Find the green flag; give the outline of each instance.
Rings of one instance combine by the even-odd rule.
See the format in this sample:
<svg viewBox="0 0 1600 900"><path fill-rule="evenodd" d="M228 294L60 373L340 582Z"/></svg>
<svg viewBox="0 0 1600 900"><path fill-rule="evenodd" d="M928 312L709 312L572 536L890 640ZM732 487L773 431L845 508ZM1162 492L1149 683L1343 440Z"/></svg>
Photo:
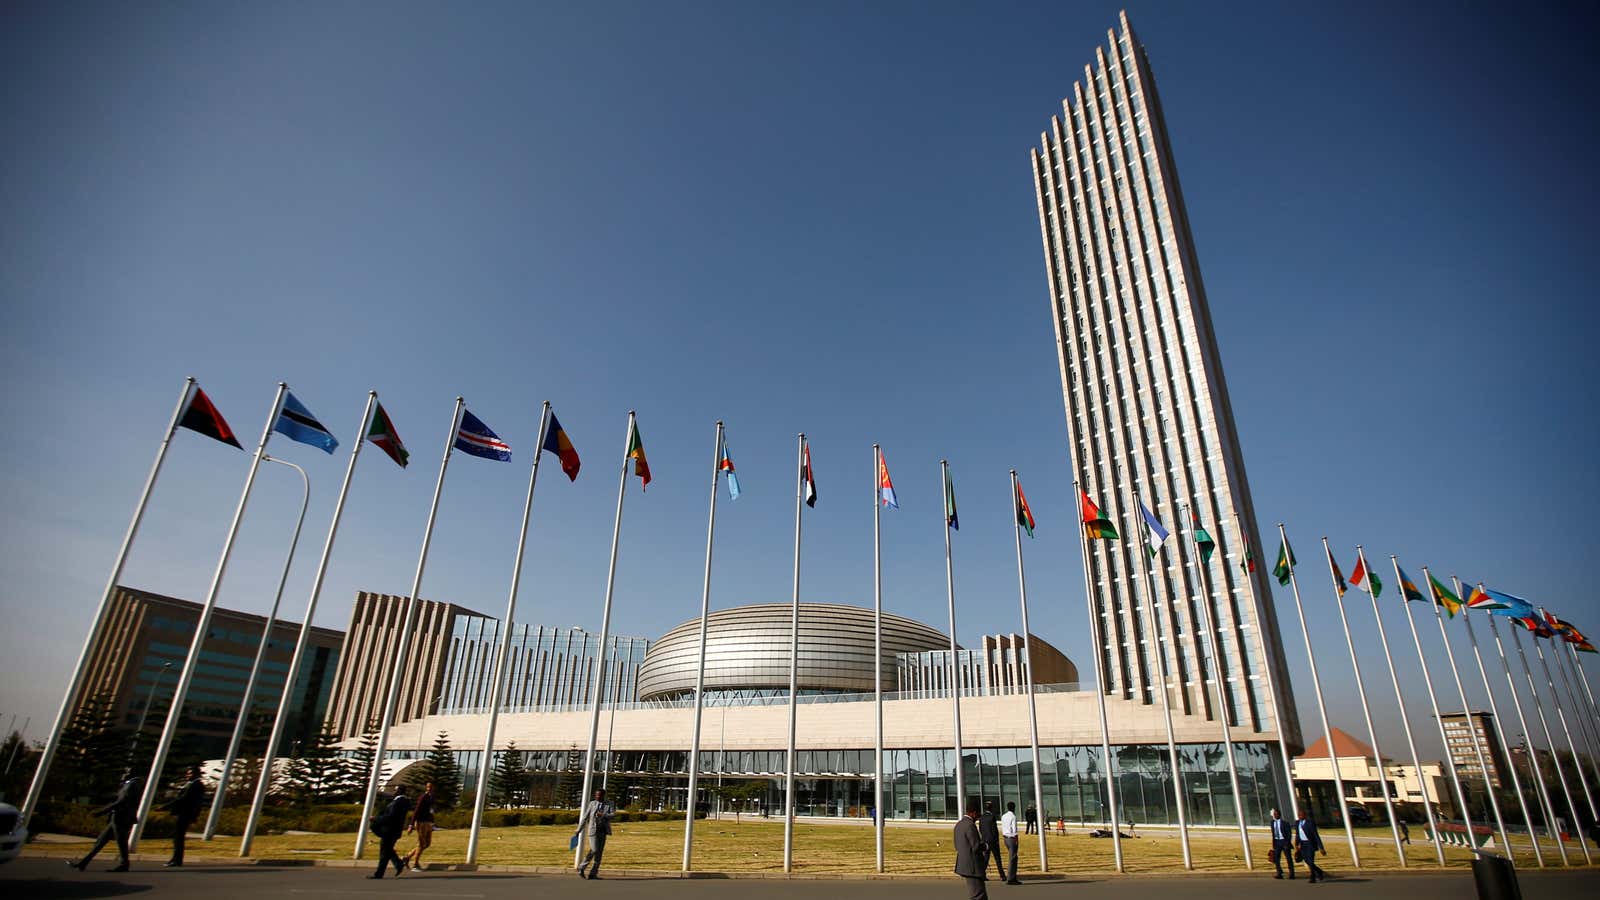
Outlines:
<svg viewBox="0 0 1600 900"><path fill-rule="evenodd" d="M1291 548L1285 540L1280 546L1278 558L1272 573L1281 586L1289 585L1292 573L1292 569L1297 563Z"/></svg>
<svg viewBox="0 0 1600 900"><path fill-rule="evenodd" d="M1197 514L1192 514L1192 520L1195 542L1199 548L1203 563L1208 563L1216 548L1216 543L1205 530L1202 526Z"/></svg>

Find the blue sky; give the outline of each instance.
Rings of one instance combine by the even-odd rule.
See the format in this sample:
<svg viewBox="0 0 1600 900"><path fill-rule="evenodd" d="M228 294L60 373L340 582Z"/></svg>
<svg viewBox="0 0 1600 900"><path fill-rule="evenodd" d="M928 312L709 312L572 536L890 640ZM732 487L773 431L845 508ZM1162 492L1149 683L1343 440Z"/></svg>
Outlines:
<svg viewBox="0 0 1600 900"><path fill-rule="evenodd" d="M961 639L1019 628L1006 470L1019 469L1040 527L1027 549L1034 630L1082 661L1088 652L1065 428L1027 152L1116 18L1118 4L491 4L9 5L0 32L0 111L12 136L0 149L0 424L0 603L8 668L0 715L52 713L183 376L194 374L248 444L257 434L280 379L349 446L366 390L376 388L413 455L408 471L363 454L317 623L343 628L356 590L407 591L454 396L514 445L514 464L454 459L422 594L498 615L504 604L539 401L550 398L585 461L577 484L547 476L535 501L520 618L598 628L626 410L637 409L656 482L627 499L613 619L621 633L653 636L697 613L713 421L724 418L746 495L720 508L713 605L789 599L795 432L810 434L822 502L806 516L804 599L871 603L871 442L883 443L902 503L882 524L886 608L943 625L938 459L951 459L963 515L955 559ZM1325 667L1349 671L1314 544L1327 533L1348 570L1358 541L1374 556L1488 580L1600 629L1588 568L1597 495L1593 286L1597 279L1589 14L1552 7L1155 4L1129 8L1159 80L1262 528L1287 521L1306 567L1308 613ZM204 595L248 460L244 453L180 432L124 582L193 600ZM292 472L263 471L221 593L225 607L266 610L299 499ZM312 511L284 601L292 619L302 611L344 460L277 438L272 449L311 471ZM1287 592L1277 598L1305 725L1315 722L1303 650ZM1368 685L1395 750L1393 695L1373 654ZM1337 723L1361 731L1347 679L1329 677ZM1360 646L1373 647L1371 604L1351 596ZM1391 634L1403 678L1418 685L1408 638Z"/></svg>

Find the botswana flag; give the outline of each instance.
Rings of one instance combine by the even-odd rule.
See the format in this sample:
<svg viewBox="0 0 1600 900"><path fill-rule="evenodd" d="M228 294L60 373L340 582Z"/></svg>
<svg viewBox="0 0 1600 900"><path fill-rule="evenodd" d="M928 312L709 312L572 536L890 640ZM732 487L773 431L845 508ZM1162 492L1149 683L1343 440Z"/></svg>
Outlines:
<svg viewBox="0 0 1600 900"><path fill-rule="evenodd" d="M274 426L274 430L288 437L292 440L320 448L329 454L333 453L338 443L332 434L292 394L286 392L282 409Z"/></svg>

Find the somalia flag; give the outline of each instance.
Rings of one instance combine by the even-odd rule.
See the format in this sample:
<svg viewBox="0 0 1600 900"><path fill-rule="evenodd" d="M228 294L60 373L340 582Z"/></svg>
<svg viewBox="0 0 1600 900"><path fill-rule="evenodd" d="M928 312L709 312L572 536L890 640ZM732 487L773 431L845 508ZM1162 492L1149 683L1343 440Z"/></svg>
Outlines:
<svg viewBox="0 0 1600 900"><path fill-rule="evenodd" d="M491 460L504 461L511 461L511 450L508 444L501 440L497 434L469 411L464 409L454 444L455 448L468 454Z"/></svg>
<svg viewBox="0 0 1600 900"><path fill-rule="evenodd" d="M286 392L281 410L273 429L293 440L319 448L330 454L333 453L339 442L331 434L292 393Z"/></svg>

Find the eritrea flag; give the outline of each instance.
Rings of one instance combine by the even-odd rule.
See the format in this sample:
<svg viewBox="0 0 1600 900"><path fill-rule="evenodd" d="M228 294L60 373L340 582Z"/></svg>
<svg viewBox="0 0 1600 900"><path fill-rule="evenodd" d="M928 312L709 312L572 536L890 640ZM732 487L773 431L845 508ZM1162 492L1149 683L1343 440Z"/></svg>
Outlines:
<svg viewBox="0 0 1600 900"><path fill-rule="evenodd" d="M242 450L241 446L230 427L223 418L202 389L196 386L179 421L179 427L183 427Z"/></svg>
<svg viewBox="0 0 1600 900"><path fill-rule="evenodd" d="M1110 520L1096 504L1091 500L1086 492L1080 489L1080 495L1082 506L1082 523L1086 536L1091 539L1119 540L1120 536Z"/></svg>

